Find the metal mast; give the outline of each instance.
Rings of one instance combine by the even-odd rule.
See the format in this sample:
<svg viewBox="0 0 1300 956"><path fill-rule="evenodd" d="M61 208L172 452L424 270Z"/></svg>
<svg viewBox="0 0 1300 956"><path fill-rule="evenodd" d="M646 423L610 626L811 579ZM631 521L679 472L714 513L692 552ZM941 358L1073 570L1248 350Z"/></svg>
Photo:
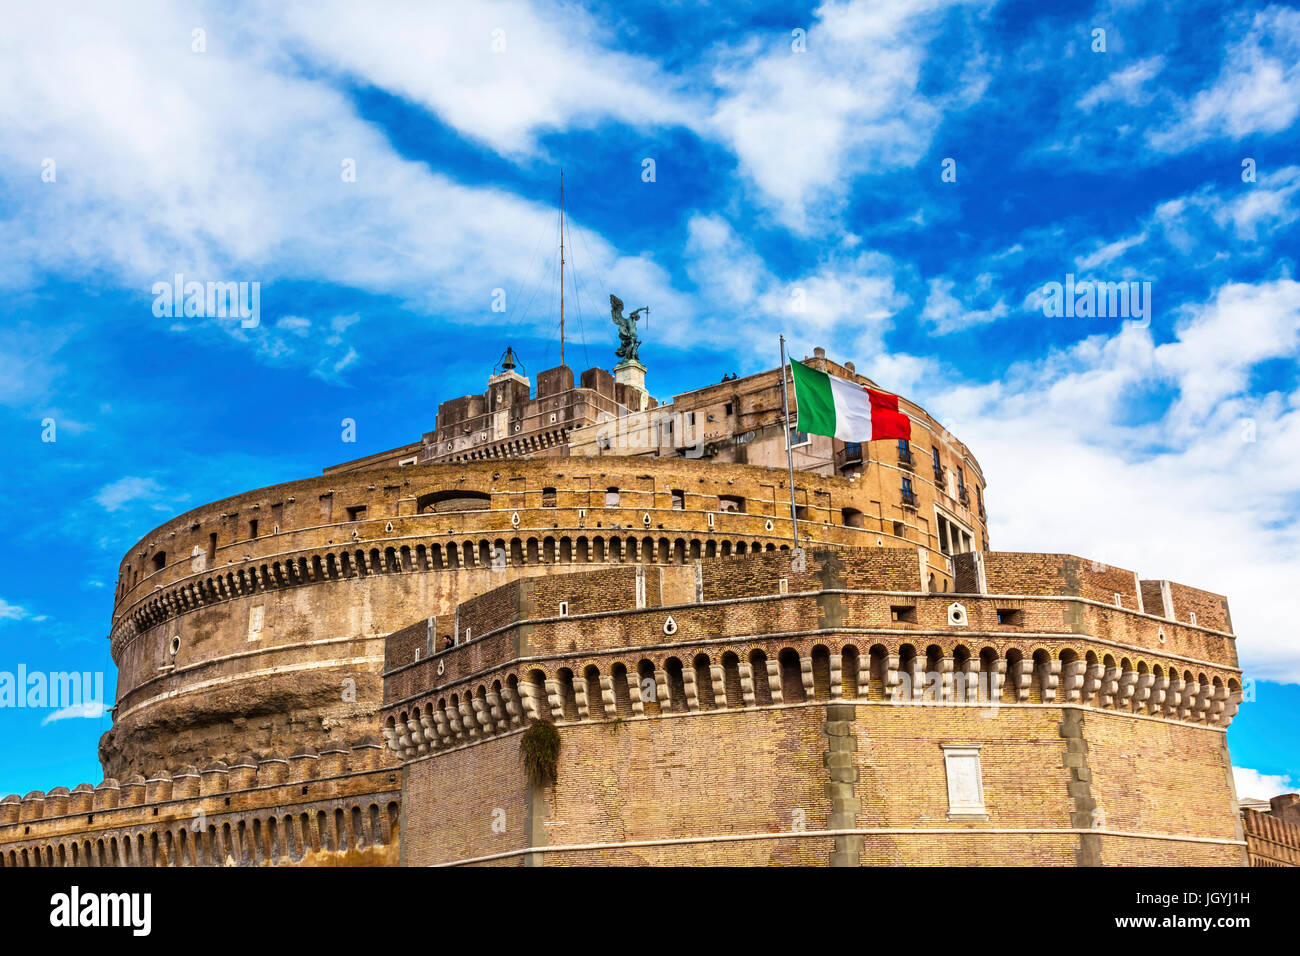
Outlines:
<svg viewBox="0 0 1300 956"><path fill-rule="evenodd" d="M564 239L564 210L563 201L564 197L563 170L561 168L560 177L560 353L561 367L565 364L564 294L565 270Z"/></svg>

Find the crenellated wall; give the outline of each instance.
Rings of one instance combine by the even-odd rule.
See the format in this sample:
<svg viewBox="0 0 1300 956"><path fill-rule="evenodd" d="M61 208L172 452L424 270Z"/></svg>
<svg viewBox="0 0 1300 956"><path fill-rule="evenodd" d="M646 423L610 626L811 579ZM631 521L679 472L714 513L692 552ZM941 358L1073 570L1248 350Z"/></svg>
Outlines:
<svg viewBox="0 0 1300 956"><path fill-rule="evenodd" d="M1242 809L1241 814L1251 866L1264 867L1300 867L1300 826L1286 821L1266 812L1261 812L1251 809Z"/></svg>
<svg viewBox="0 0 1300 956"><path fill-rule="evenodd" d="M457 612L396 631L389 640L383 711L385 742L408 763L409 863L746 862L1148 863L1239 864L1244 858L1224 734L1242 697L1232 635L1168 621L1062 586L1061 571L1083 561L1064 555L1024 555L1015 595L923 591L916 551L812 549L804 557L766 552L680 568L627 568L512 583L459 605ZM978 820L947 816L943 748L956 744L981 747L988 811ZM552 722L562 734L560 783L540 791L521 777L518 737L534 721ZM983 553L979 559L998 568L1006 587L1018 555ZM456 635L456 646L428 654L429 633ZM953 836L952 827L983 835L980 841ZM491 830L496 813L515 826Z"/></svg>
<svg viewBox="0 0 1300 956"><path fill-rule="evenodd" d="M88 784L0 799L0 867L69 866L396 865L400 844L400 770L374 739L362 739L351 747L301 748L287 756L241 755L228 764L218 760L199 769L192 766Z"/></svg>

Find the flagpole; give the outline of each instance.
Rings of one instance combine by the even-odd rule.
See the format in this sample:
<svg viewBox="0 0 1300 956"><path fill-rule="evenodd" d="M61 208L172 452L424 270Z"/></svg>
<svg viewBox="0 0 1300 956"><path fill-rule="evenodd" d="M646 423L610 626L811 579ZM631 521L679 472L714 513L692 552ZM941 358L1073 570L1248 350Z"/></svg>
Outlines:
<svg viewBox="0 0 1300 956"><path fill-rule="evenodd" d="M784 335L780 334L781 360L781 380L784 412L785 440L787 447L787 458L789 475L790 497L790 510L792 525L792 539L795 550L799 547L798 531L795 498L792 442L786 373L787 363L785 348Z"/></svg>

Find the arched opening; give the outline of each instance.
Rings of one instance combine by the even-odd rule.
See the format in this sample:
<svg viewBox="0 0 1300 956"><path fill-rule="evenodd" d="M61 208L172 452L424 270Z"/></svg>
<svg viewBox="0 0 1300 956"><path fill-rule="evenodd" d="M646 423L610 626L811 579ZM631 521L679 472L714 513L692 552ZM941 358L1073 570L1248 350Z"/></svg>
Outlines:
<svg viewBox="0 0 1300 956"><path fill-rule="evenodd" d="M637 672L639 688L644 714L653 716L661 713L660 693L656 681L654 665L650 660L644 659L637 664Z"/></svg>
<svg viewBox="0 0 1300 956"><path fill-rule="evenodd" d="M859 695L859 650L853 645L845 645L841 650L841 666L842 696L847 699L857 699Z"/></svg>
<svg viewBox="0 0 1300 956"><path fill-rule="evenodd" d="M672 712L684 712L688 710L685 698L685 688L681 661L675 657L670 657L665 661L664 670L669 684L670 705Z"/></svg>
<svg viewBox="0 0 1300 956"><path fill-rule="evenodd" d="M886 687L888 663L888 652L883 644L874 644L869 649L869 656L868 667L869 671L868 686L864 695L869 699L884 699L886 695Z"/></svg>
<svg viewBox="0 0 1300 956"><path fill-rule="evenodd" d="M693 667L700 710L708 710L717 709L718 705L712 679L710 658L706 654L700 653L693 660Z"/></svg>
<svg viewBox="0 0 1300 956"><path fill-rule="evenodd" d="M574 674L568 667L558 670L556 679L560 686L560 694L563 716L566 721L577 721L579 716L574 685Z"/></svg>
<svg viewBox="0 0 1300 956"><path fill-rule="evenodd" d="M584 671L584 676L589 715L592 720L601 720L607 717L600 680L599 671L595 665L588 665Z"/></svg>
<svg viewBox="0 0 1300 956"><path fill-rule="evenodd" d="M801 703L805 701L800 659L797 651L791 648L785 648L778 654L778 662L783 699L785 703Z"/></svg>
<svg viewBox="0 0 1300 956"><path fill-rule="evenodd" d="M732 651L726 651L722 656L721 661L725 698L725 707L730 708L740 708L744 706L744 702L739 665L740 663L738 655Z"/></svg>
<svg viewBox="0 0 1300 956"><path fill-rule="evenodd" d="M929 645L926 650L926 659L922 699L929 701L943 701L945 691L943 678L944 672L943 668L944 656L942 649L936 645Z"/></svg>
<svg viewBox="0 0 1300 956"><path fill-rule="evenodd" d="M615 707L616 717L625 718L633 717L633 711L628 683L628 677L627 666L620 662L616 662L611 669L611 679L615 701Z"/></svg>
<svg viewBox="0 0 1300 956"><path fill-rule="evenodd" d="M899 647L899 683L894 693L895 698L903 701L920 700L924 687L924 677L923 668L917 668L917 652L915 647L907 642Z"/></svg>
<svg viewBox="0 0 1300 956"><path fill-rule="evenodd" d="M1002 698L1004 702L1015 703L1020 699L1018 689L1020 677L1020 665L1023 655L1019 649L1011 648L1006 652L1005 661L1005 678Z"/></svg>
<svg viewBox="0 0 1300 956"><path fill-rule="evenodd" d="M812 650L811 659L813 675L813 691L815 700L830 700L830 653L828 647L819 643Z"/></svg>
<svg viewBox="0 0 1300 956"><path fill-rule="evenodd" d="M416 500L416 512L422 514L485 510L490 508L491 497L488 493L463 489L451 489L418 496Z"/></svg>
<svg viewBox="0 0 1300 956"><path fill-rule="evenodd" d="M755 649L750 652L749 660L754 688L756 706L770 706L773 702L768 672L768 663L765 652L761 649Z"/></svg>

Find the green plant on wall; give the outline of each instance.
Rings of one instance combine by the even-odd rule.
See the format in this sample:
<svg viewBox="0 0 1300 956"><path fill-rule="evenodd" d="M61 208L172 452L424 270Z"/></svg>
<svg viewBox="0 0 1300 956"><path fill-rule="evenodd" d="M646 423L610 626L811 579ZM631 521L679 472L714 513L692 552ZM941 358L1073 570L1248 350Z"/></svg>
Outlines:
<svg viewBox="0 0 1300 956"><path fill-rule="evenodd" d="M539 721L532 724L523 734L520 739L520 751L526 774L533 785L544 786L556 783L560 745L560 735L553 724Z"/></svg>

